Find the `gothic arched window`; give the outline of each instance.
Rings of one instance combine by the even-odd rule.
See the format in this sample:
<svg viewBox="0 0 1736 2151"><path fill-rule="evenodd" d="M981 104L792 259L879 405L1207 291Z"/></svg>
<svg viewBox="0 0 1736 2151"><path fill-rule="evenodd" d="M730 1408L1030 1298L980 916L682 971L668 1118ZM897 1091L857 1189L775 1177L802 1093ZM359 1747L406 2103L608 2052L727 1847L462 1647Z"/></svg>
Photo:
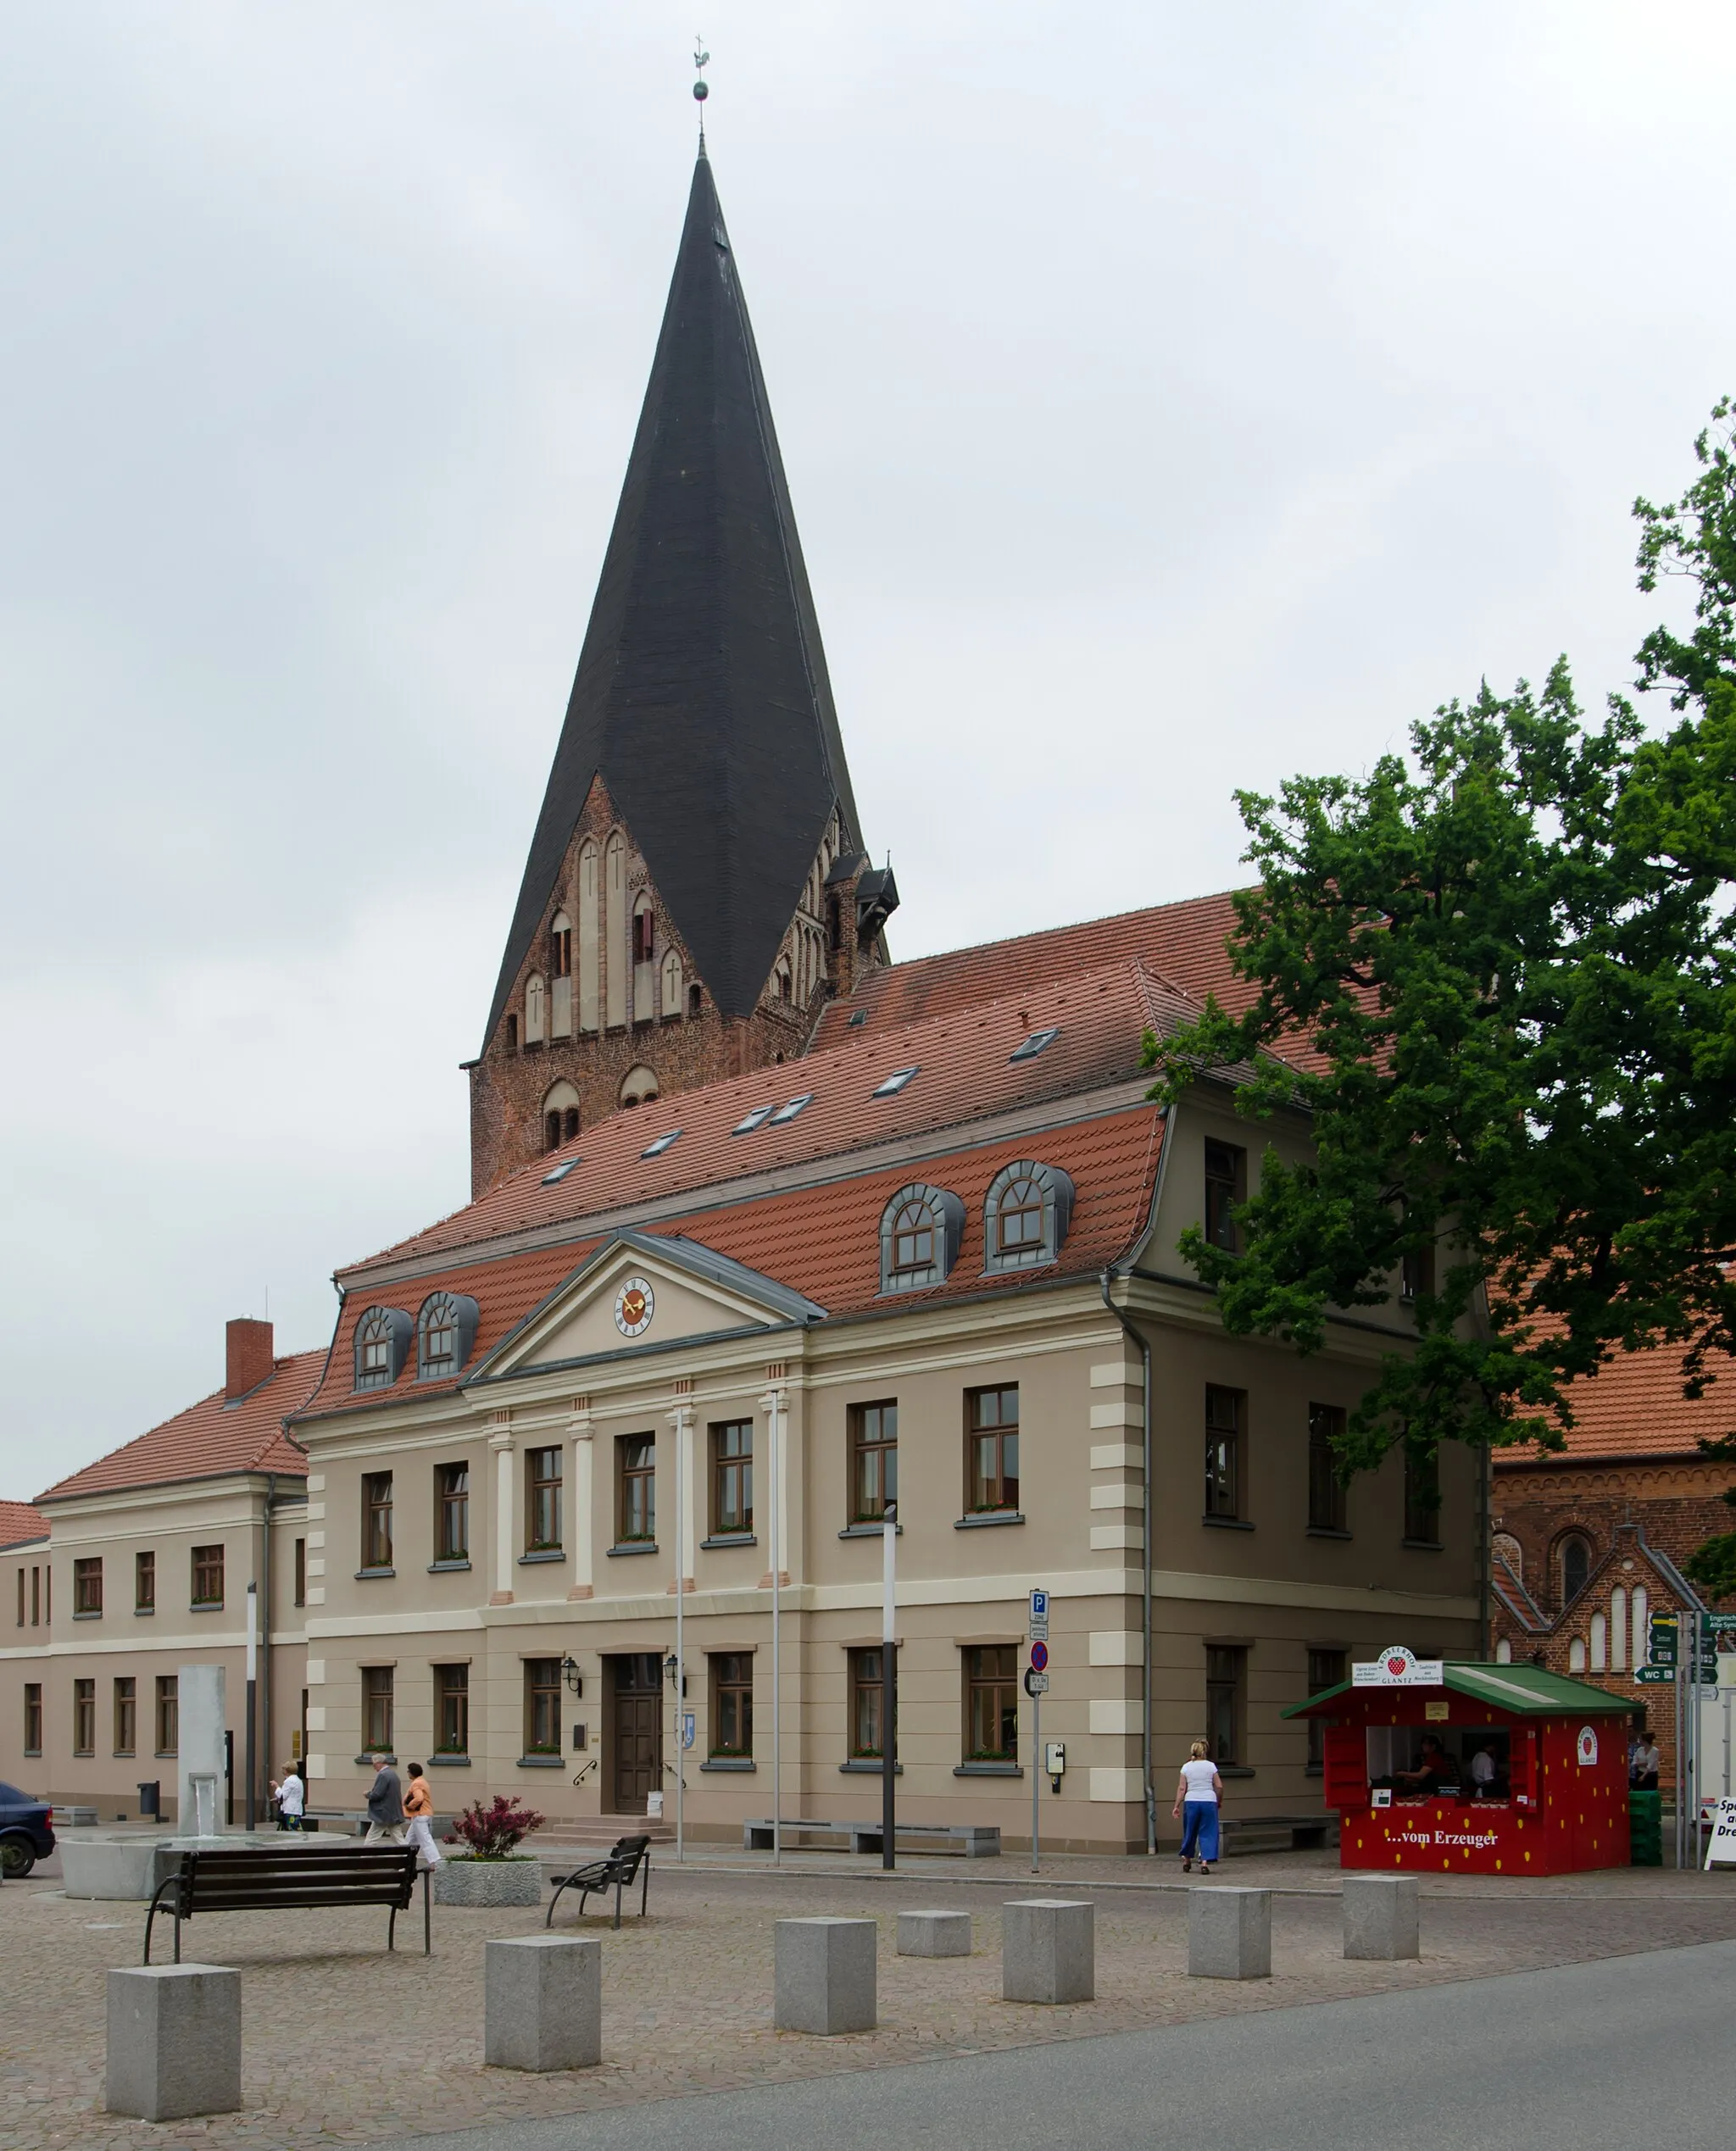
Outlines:
<svg viewBox="0 0 1736 2151"><path fill-rule="evenodd" d="M406 1312L394 1308L374 1307L364 1311L358 1322L354 1341L354 1387L359 1390L386 1387L395 1381L403 1369L413 1331L411 1319Z"/></svg>
<svg viewBox="0 0 1736 2151"><path fill-rule="evenodd" d="M545 1097L542 1106L545 1149L552 1151L578 1134L580 1127L580 1095L571 1082L564 1080L554 1085Z"/></svg>
<svg viewBox="0 0 1736 2151"><path fill-rule="evenodd" d="M438 1379L455 1374L466 1364L474 1342L479 1318L478 1303L470 1297L442 1292L431 1295L423 1303L418 1317L418 1379Z"/></svg>
<svg viewBox="0 0 1736 2151"><path fill-rule="evenodd" d="M632 1107L655 1100L659 1095L658 1080L652 1070L641 1064L632 1069L623 1079L620 1093L620 1103L624 1107Z"/></svg>
<svg viewBox="0 0 1736 2151"><path fill-rule="evenodd" d="M1034 1161L1019 1161L1005 1167L989 1186L984 1208L985 1269L991 1271L1033 1267L1054 1261L1066 1235L1075 1191L1068 1174Z"/></svg>
<svg viewBox="0 0 1736 2151"><path fill-rule="evenodd" d="M1562 1606L1569 1605L1585 1587L1591 1567L1592 1550L1589 1542L1583 1533L1571 1532L1560 1542L1558 1556Z"/></svg>
<svg viewBox="0 0 1736 2151"><path fill-rule="evenodd" d="M964 1205L951 1192L918 1183L902 1188L885 1208L881 1226L881 1291L895 1292L915 1289L943 1281L956 1260L964 1225Z"/></svg>

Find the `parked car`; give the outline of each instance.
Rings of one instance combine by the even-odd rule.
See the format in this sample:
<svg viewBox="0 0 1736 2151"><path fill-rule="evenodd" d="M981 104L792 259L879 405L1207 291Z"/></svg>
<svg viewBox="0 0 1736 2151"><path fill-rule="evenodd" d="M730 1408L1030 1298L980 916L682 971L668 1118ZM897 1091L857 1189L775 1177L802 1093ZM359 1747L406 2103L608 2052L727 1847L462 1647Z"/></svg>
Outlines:
<svg viewBox="0 0 1736 2151"><path fill-rule="evenodd" d="M47 1859L55 1850L51 1805L0 1781L0 1870L7 1880L19 1880L30 1874L38 1859Z"/></svg>

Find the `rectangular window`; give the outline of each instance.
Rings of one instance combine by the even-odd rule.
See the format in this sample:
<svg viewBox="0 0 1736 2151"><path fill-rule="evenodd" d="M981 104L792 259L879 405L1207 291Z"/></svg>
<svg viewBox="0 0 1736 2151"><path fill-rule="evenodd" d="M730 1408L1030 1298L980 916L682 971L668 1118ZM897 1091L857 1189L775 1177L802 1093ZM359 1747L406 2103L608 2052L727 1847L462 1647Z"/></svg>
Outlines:
<svg viewBox="0 0 1736 2151"><path fill-rule="evenodd" d="M76 1756L93 1755L95 1746L95 1703L96 1684L94 1678L76 1678L74 1682L73 1750Z"/></svg>
<svg viewBox="0 0 1736 2151"><path fill-rule="evenodd" d="M36 1626L42 1623L42 1569L36 1565L31 1565L30 1595L31 1602L31 1626Z"/></svg>
<svg viewBox="0 0 1736 2151"><path fill-rule="evenodd" d="M221 1544L197 1546L192 1549L192 1604L197 1607L222 1607L225 1596L225 1548Z"/></svg>
<svg viewBox="0 0 1736 2151"><path fill-rule="evenodd" d="M655 1439L648 1434L618 1437L618 1543L652 1542L655 1537Z"/></svg>
<svg viewBox="0 0 1736 2151"><path fill-rule="evenodd" d="M1307 1655L1307 1694L1310 1698L1341 1683L1349 1676L1348 1653L1342 1649L1309 1649ZM1310 1768L1324 1768L1325 1721L1312 1718L1306 1721L1308 1732L1307 1759Z"/></svg>
<svg viewBox="0 0 1736 2151"><path fill-rule="evenodd" d="M80 1557L74 1561L74 1609L75 1615L101 1615L103 1607L103 1566L102 1557Z"/></svg>
<svg viewBox="0 0 1736 2151"><path fill-rule="evenodd" d="M551 971L558 978L570 976L571 970L571 949L572 936L570 924L559 924L555 926L551 936Z"/></svg>
<svg viewBox="0 0 1736 2151"><path fill-rule="evenodd" d="M443 1562L468 1559L469 1476L467 1463L443 1465L437 1469L437 1526L436 1559Z"/></svg>
<svg viewBox="0 0 1736 2151"><path fill-rule="evenodd" d="M394 1669L390 1666L362 1667L364 1747L370 1753L392 1753L394 1725Z"/></svg>
<svg viewBox="0 0 1736 2151"><path fill-rule="evenodd" d="M750 1420L715 1424L709 1428L712 1465L712 1502L711 1530L713 1536L748 1533L754 1530L753 1451L754 1425Z"/></svg>
<svg viewBox="0 0 1736 2151"><path fill-rule="evenodd" d="M154 1612L156 1601L156 1573L154 1552L136 1553L135 1563L135 1606L137 1612Z"/></svg>
<svg viewBox="0 0 1736 2151"><path fill-rule="evenodd" d="M293 1543L293 1605L298 1608L305 1607L307 1601L307 1542L305 1537L297 1537Z"/></svg>
<svg viewBox="0 0 1736 2151"><path fill-rule="evenodd" d="M1016 1762L1018 1736L1016 1645L968 1647L964 1650L965 1672L965 1757L966 1760Z"/></svg>
<svg viewBox="0 0 1736 2151"><path fill-rule="evenodd" d="M21 1565L16 1572L17 1587L17 1625L20 1629L26 1625L26 1597L25 1570Z"/></svg>
<svg viewBox="0 0 1736 2151"><path fill-rule="evenodd" d="M1406 1447L1405 1451L1404 1537L1408 1542L1433 1546L1439 1544L1439 1518L1440 1499L1438 1456L1424 1454Z"/></svg>
<svg viewBox="0 0 1736 2151"><path fill-rule="evenodd" d="M1309 1527L1313 1530L1343 1531L1347 1528L1347 1491L1338 1476L1338 1456L1333 1444L1344 1431L1347 1414L1343 1407L1310 1403L1309 1409Z"/></svg>
<svg viewBox="0 0 1736 2151"><path fill-rule="evenodd" d="M362 1546L361 1566L365 1570L387 1569L392 1566L392 1473L384 1472L363 1476Z"/></svg>
<svg viewBox="0 0 1736 2151"><path fill-rule="evenodd" d="M879 1521L888 1503L896 1503L898 1493L898 1406L895 1399L852 1405L849 1412L850 1452L850 1522Z"/></svg>
<svg viewBox="0 0 1736 2151"><path fill-rule="evenodd" d="M562 1749L560 1726L561 1672L559 1659L543 1658L524 1661L525 1705L525 1754L528 1755L560 1755Z"/></svg>
<svg viewBox="0 0 1736 2151"><path fill-rule="evenodd" d="M1405 1303L1414 1303L1419 1297L1432 1294L1434 1289L1434 1250L1430 1247L1406 1253L1401 1257L1400 1275L1400 1296Z"/></svg>
<svg viewBox="0 0 1736 2151"><path fill-rule="evenodd" d="M160 1757L175 1756L178 1750L178 1676L157 1676L155 1681L154 1714L154 1753Z"/></svg>
<svg viewBox="0 0 1736 2151"><path fill-rule="evenodd" d="M710 1654L712 1737L709 1753L715 1758L751 1758L753 1754L753 1654L721 1653Z"/></svg>
<svg viewBox="0 0 1736 2151"><path fill-rule="evenodd" d="M1232 1520L1241 1520L1243 1468L1242 1437L1246 1392L1209 1385L1205 1395L1205 1515Z"/></svg>
<svg viewBox="0 0 1736 2151"><path fill-rule="evenodd" d="M853 1649L849 1653L849 1749L851 1759L883 1759L884 1691L882 1649L876 1648Z"/></svg>
<svg viewBox="0 0 1736 2151"><path fill-rule="evenodd" d="M23 1751L28 1756L40 1756L42 1751L43 1725L42 1720L42 1690L40 1683L26 1683L24 1688Z"/></svg>
<svg viewBox="0 0 1736 2151"><path fill-rule="evenodd" d="M1232 1253L1238 1251L1241 1243L1233 1210L1246 1201L1246 1150L1241 1147L1208 1139L1205 1144L1205 1237L1213 1246Z"/></svg>
<svg viewBox="0 0 1736 2151"><path fill-rule="evenodd" d="M113 1716L114 1752L119 1757L132 1756L136 1752L136 1680L131 1676L116 1676L113 1684Z"/></svg>
<svg viewBox="0 0 1736 2151"><path fill-rule="evenodd" d="M1220 1765L1240 1762L1244 1722L1244 1695L1247 1651L1244 1647L1207 1646L1206 1652L1207 1739L1211 1760Z"/></svg>
<svg viewBox="0 0 1736 2151"><path fill-rule="evenodd" d="M448 1665L433 1668L436 1705L437 1753L443 1754L469 1754L469 1665Z"/></svg>
<svg viewBox="0 0 1736 2151"><path fill-rule="evenodd" d="M558 1446L535 1448L527 1452L526 1523L528 1551L559 1551L562 1546L562 1497L563 1449Z"/></svg>
<svg viewBox="0 0 1736 2151"><path fill-rule="evenodd" d="M1016 1511L1019 1505L1019 1392L1016 1385L966 1392L967 1456L966 1507L969 1512Z"/></svg>

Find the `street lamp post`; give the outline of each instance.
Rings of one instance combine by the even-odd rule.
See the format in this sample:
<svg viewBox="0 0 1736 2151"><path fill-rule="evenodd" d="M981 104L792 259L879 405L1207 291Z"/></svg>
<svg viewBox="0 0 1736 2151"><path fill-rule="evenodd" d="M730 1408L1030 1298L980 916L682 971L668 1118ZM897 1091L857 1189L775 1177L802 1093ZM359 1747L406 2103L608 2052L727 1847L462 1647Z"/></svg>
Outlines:
<svg viewBox="0 0 1736 2151"><path fill-rule="evenodd" d="M882 1868L888 1870L895 1868L895 1831L897 1752L896 1568L897 1503L887 1502L882 1518L883 1579L882 1639Z"/></svg>

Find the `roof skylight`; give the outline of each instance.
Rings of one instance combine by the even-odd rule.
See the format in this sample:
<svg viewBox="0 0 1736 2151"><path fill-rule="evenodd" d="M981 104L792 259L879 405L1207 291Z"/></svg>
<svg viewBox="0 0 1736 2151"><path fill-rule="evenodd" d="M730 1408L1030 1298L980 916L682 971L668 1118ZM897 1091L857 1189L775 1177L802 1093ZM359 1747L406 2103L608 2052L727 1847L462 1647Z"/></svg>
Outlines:
<svg viewBox="0 0 1736 2151"><path fill-rule="evenodd" d="M849 1027L860 1027L867 1022L867 1010L860 1009L850 1014L848 1020Z"/></svg>
<svg viewBox="0 0 1736 2151"><path fill-rule="evenodd" d="M732 1135L740 1135L753 1131L764 1126L773 1114L774 1108L768 1104L754 1108L742 1118L731 1131Z"/></svg>
<svg viewBox="0 0 1736 2151"><path fill-rule="evenodd" d="M658 1137L640 1153L641 1158L648 1159L662 1155L677 1141L682 1131L679 1127Z"/></svg>
<svg viewBox="0 0 1736 2151"><path fill-rule="evenodd" d="M542 1184L546 1187L556 1184L564 1180L582 1160L578 1157L574 1157L561 1163L542 1177Z"/></svg>
<svg viewBox="0 0 1736 2151"><path fill-rule="evenodd" d="M797 1095L771 1115L771 1125L783 1125L793 1120L810 1101L815 1094L809 1092Z"/></svg>
<svg viewBox="0 0 1736 2151"><path fill-rule="evenodd" d="M873 1091L872 1096L876 1098L890 1097L901 1092L920 1071L920 1064L914 1064L894 1071L884 1079Z"/></svg>
<svg viewBox="0 0 1736 2151"><path fill-rule="evenodd" d="M1010 1056L1010 1061L1015 1062L1033 1059L1051 1044L1060 1034L1060 1026L1054 1026L1035 1031L1021 1043Z"/></svg>

